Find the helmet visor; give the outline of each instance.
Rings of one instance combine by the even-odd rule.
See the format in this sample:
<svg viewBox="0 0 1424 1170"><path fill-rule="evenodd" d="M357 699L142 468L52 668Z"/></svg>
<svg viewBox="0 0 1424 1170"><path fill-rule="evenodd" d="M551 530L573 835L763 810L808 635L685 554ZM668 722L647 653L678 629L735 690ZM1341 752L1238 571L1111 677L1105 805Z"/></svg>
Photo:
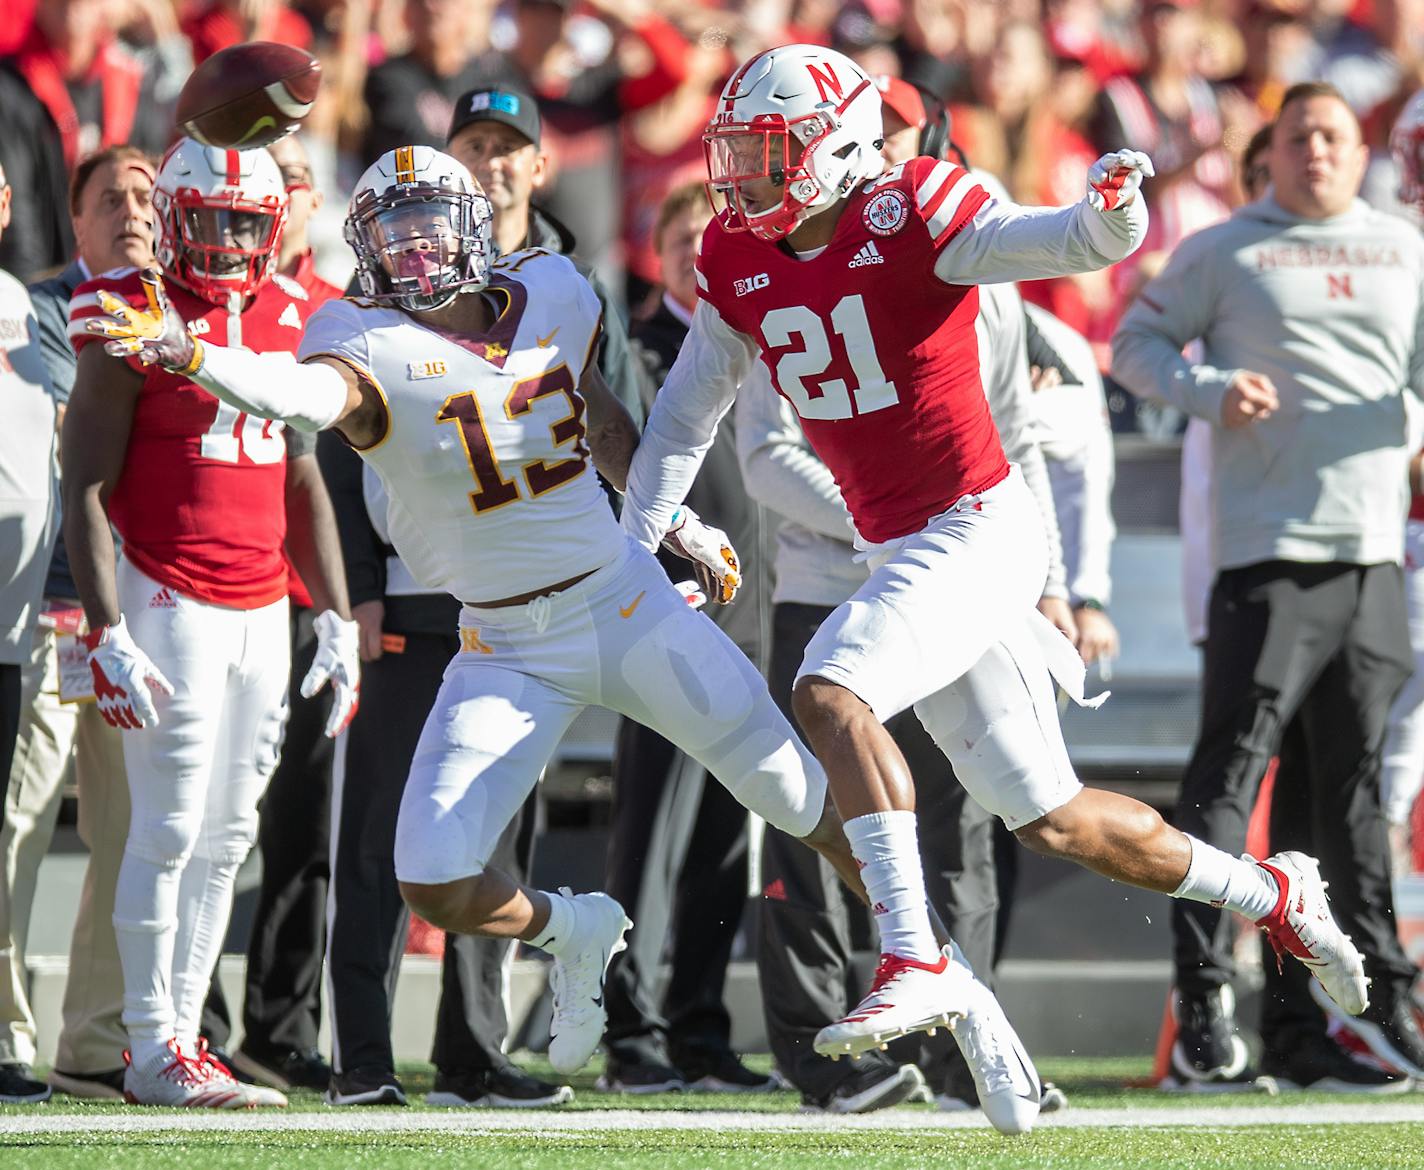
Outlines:
<svg viewBox="0 0 1424 1170"><path fill-rule="evenodd" d="M470 257L477 253L483 263L485 225L492 216L488 202L482 195L434 188L404 190L394 198L374 199L354 213L348 225L359 251L395 296L417 294L426 298L471 283L483 283L483 278L468 271Z"/></svg>
<svg viewBox="0 0 1424 1170"><path fill-rule="evenodd" d="M264 255L271 249L277 232L279 216L273 209L238 205L189 204L181 208L183 242L195 270L218 277L246 272L253 254Z"/></svg>
<svg viewBox="0 0 1424 1170"><path fill-rule="evenodd" d="M787 178L786 164L788 137L784 128L748 130L745 126L709 131L704 138L709 181L712 190L722 193L744 218L750 219L782 206Z"/></svg>

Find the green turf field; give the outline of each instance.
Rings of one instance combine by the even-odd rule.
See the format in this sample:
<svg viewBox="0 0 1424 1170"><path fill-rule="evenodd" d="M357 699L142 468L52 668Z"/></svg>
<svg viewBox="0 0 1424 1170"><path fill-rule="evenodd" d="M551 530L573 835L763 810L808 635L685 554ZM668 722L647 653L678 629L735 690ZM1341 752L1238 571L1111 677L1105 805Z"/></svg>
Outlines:
<svg viewBox="0 0 1424 1170"><path fill-rule="evenodd" d="M1072 1107L1027 1138L1007 1139L981 1128L939 1128L957 1122L921 1104L854 1118L809 1118L796 1112L797 1098L788 1092L733 1103L724 1097L689 1095L642 1099L594 1093L594 1070L573 1079L578 1096L570 1107L515 1115L494 1111L428 1110L417 1101L428 1084L428 1070L406 1069L402 1075L414 1103L409 1109L328 1110L314 1094L294 1094L291 1109L283 1113L222 1114L151 1110L57 1098L47 1106L0 1108L0 1170L192 1169L197 1166L234 1170L337 1170L450 1167L525 1170L602 1170L613 1168L763 1167L788 1170L875 1167L1090 1170L1111 1167L1222 1170L1381 1170L1424 1166L1424 1094L1374 1099L1324 1094L1188 1097L1123 1086L1148 1071L1139 1061L1044 1060L1041 1071L1068 1091Z"/></svg>

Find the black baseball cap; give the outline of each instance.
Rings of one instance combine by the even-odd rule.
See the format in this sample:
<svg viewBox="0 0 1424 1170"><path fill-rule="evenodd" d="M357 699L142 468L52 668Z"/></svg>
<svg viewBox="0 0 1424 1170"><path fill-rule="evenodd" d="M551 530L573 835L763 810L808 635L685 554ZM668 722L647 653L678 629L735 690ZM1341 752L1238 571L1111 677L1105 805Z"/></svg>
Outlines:
<svg viewBox="0 0 1424 1170"><path fill-rule="evenodd" d="M496 121L516 129L536 146L540 145L541 121L537 103L531 95L516 86L501 85L476 89L463 94L456 102L446 140L447 144L467 125L480 121Z"/></svg>

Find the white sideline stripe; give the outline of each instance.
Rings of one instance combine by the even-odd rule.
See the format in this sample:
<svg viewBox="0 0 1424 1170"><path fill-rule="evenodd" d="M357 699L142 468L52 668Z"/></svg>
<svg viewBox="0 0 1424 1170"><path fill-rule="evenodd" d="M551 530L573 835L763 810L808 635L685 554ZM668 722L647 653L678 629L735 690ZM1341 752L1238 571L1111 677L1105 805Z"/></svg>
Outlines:
<svg viewBox="0 0 1424 1170"><path fill-rule="evenodd" d="M540 1110L471 1109L425 1113L367 1108L294 1113L283 1112L178 1111L162 1113L137 1108L125 1113L56 1112L53 1104L30 1113L0 1117L0 1136L42 1133L94 1133L332 1131L347 1133L473 1132L478 1133L539 1133L545 1136L571 1136L615 1130L806 1132L908 1132L988 1128L982 1113L958 1114L904 1110L840 1116L717 1111L544 1109ZM1076 1109L1039 1118L1039 1128L1190 1128L1216 1130L1236 1126L1326 1125L1411 1122L1424 1123L1424 1102L1413 1103L1325 1104L1192 1108Z"/></svg>
<svg viewBox="0 0 1424 1170"><path fill-rule="evenodd" d="M956 181L934 215L928 222L931 238L936 239L949 225L953 220L970 189L977 186L977 181L972 174L965 172Z"/></svg>

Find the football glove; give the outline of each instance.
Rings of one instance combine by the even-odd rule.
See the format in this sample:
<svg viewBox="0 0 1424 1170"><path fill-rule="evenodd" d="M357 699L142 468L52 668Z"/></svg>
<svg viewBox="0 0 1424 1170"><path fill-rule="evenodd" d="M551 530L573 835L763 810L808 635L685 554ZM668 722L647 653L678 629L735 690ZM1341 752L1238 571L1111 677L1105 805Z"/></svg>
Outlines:
<svg viewBox="0 0 1424 1170"><path fill-rule="evenodd" d="M328 681L332 687L333 704L324 729L326 737L334 738L349 725L359 706L359 628L355 622L342 620L333 610L325 610L314 619L313 627L318 639L317 649L312 665L301 683L300 692L303 697L311 699Z"/></svg>
<svg viewBox="0 0 1424 1170"><path fill-rule="evenodd" d="M738 557L726 534L719 529L708 526L689 508L682 506L674 513L671 525L661 543L672 552L691 561L699 583L706 595L721 605L732 601L741 583Z"/></svg>
<svg viewBox="0 0 1424 1170"><path fill-rule="evenodd" d="M134 642L122 617L116 623L79 636L89 651L88 660L93 679L95 696L101 715L109 725L118 728L136 729L158 725L159 719L152 692L156 690L171 697L174 693L173 686L151 660Z"/></svg>
<svg viewBox="0 0 1424 1170"><path fill-rule="evenodd" d="M1087 179L1087 198L1090 204L1099 211L1111 211L1128 204L1138 191L1143 178L1152 176L1156 173L1150 158L1144 153L1132 150L1120 150L1101 156L1089 169Z"/></svg>
<svg viewBox="0 0 1424 1170"><path fill-rule="evenodd" d="M94 294L104 315L89 318L85 331L107 338L103 348L110 355L121 358L135 356L145 365L157 364L170 371L186 375L194 373L202 365L203 347L189 333L187 326L167 297L162 276L156 268L148 267L139 274L148 305L147 309L137 309L102 288Z"/></svg>

